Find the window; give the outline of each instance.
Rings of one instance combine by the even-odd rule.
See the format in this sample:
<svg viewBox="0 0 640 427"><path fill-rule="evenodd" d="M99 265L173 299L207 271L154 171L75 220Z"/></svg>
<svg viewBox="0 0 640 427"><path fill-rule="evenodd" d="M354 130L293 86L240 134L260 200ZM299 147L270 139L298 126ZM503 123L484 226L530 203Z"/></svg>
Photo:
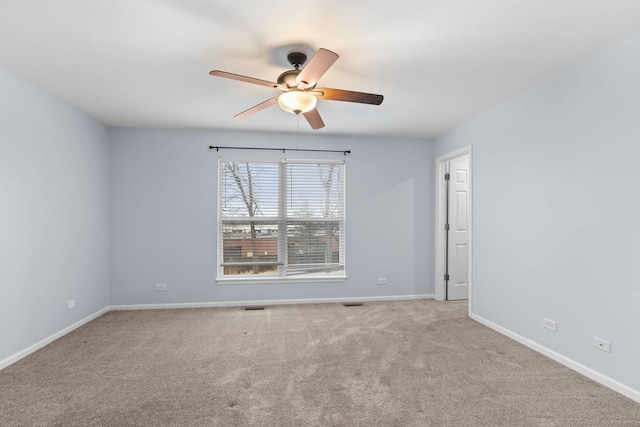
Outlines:
<svg viewBox="0 0 640 427"><path fill-rule="evenodd" d="M289 278L302 279L328 279L345 277L344 230L344 162L287 160L271 161L234 161L219 159L219 259L218 280L264 280Z"/></svg>

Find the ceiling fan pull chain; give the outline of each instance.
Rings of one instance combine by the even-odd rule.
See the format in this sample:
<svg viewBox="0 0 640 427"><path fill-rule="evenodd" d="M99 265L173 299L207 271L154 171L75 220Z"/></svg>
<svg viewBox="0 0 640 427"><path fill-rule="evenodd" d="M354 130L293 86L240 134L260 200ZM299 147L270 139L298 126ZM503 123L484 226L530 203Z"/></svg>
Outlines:
<svg viewBox="0 0 640 427"><path fill-rule="evenodd" d="M300 114L296 115L297 124L296 135L296 148L298 151L299 147L299 130Z"/></svg>

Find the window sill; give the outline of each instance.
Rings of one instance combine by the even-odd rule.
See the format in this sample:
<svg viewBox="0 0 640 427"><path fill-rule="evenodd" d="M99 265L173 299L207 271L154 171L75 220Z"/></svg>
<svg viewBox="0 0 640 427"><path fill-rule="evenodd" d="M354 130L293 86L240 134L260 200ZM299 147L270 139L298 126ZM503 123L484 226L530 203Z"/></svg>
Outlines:
<svg viewBox="0 0 640 427"><path fill-rule="evenodd" d="M335 276L313 277L299 277L294 276L290 277L272 277L250 278L243 277L241 278L219 278L214 282L219 285L231 285L262 284L306 283L331 283L346 282L348 276Z"/></svg>

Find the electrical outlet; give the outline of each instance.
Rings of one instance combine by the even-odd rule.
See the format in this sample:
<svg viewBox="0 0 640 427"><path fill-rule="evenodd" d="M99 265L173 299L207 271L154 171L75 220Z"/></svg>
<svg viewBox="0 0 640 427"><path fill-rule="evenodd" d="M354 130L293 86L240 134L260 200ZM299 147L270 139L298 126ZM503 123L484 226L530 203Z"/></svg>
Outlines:
<svg viewBox="0 0 640 427"><path fill-rule="evenodd" d="M593 345L594 347L606 352L609 353L611 352L611 343L607 341L600 338L594 336L593 339Z"/></svg>
<svg viewBox="0 0 640 427"><path fill-rule="evenodd" d="M163 292L167 290L167 285L165 284L156 284L156 286L155 290L158 292Z"/></svg>
<svg viewBox="0 0 640 427"><path fill-rule="evenodd" d="M66 305L67 309L68 310L69 310L73 309L76 305L76 300L74 299L67 301Z"/></svg>
<svg viewBox="0 0 640 427"><path fill-rule="evenodd" d="M554 332L557 332L557 323L556 321L545 318L543 318L543 324L544 328L548 329Z"/></svg>
<svg viewBox="0 0 640 427"><path fill-rule="evenodd" d="M378 278L377 281L378 285L386 285L387 283L387 278Z"/></svg>

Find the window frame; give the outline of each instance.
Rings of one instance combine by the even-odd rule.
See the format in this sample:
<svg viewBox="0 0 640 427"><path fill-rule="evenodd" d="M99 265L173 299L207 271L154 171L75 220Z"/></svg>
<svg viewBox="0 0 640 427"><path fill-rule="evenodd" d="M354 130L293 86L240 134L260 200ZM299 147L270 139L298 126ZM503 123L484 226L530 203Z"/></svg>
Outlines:
<svg viewBox="0 0 640 427"><path fill-rule="evenodd" d="M318 159L254 158L230 157L218 157L217 168L218 199L216 207L217 213L216 231L217 265L215 283L220 284L244 284L292 282L301 283L321 283L343 282L347 280L346 265L346 162L339 160ZM222 216L223 190L223 168L225 164L230 162L249 163L278 163L278 217L250 217L226 218ZM341 166L341 187L340 191L342 216L338 218L332 218L316 217L312 218L288 216L286 206L289 189L287 182L287 164L333 164ZM335 222L339 224L340 236L341 240L338 265L342 267L341 273L328 275L316 274L287 275L288 249L288 225L303 221L314 222ZM269 224L274 223L278 225L277 239L278 253L277 262L269 262L268 265L278 265L277 273L272 274L248 274L224 275L224 266L230 264L224 262L224 238L223 227L224 223L234 223L251 222ZM245 265L254 265L246 262Z"/></svg>

